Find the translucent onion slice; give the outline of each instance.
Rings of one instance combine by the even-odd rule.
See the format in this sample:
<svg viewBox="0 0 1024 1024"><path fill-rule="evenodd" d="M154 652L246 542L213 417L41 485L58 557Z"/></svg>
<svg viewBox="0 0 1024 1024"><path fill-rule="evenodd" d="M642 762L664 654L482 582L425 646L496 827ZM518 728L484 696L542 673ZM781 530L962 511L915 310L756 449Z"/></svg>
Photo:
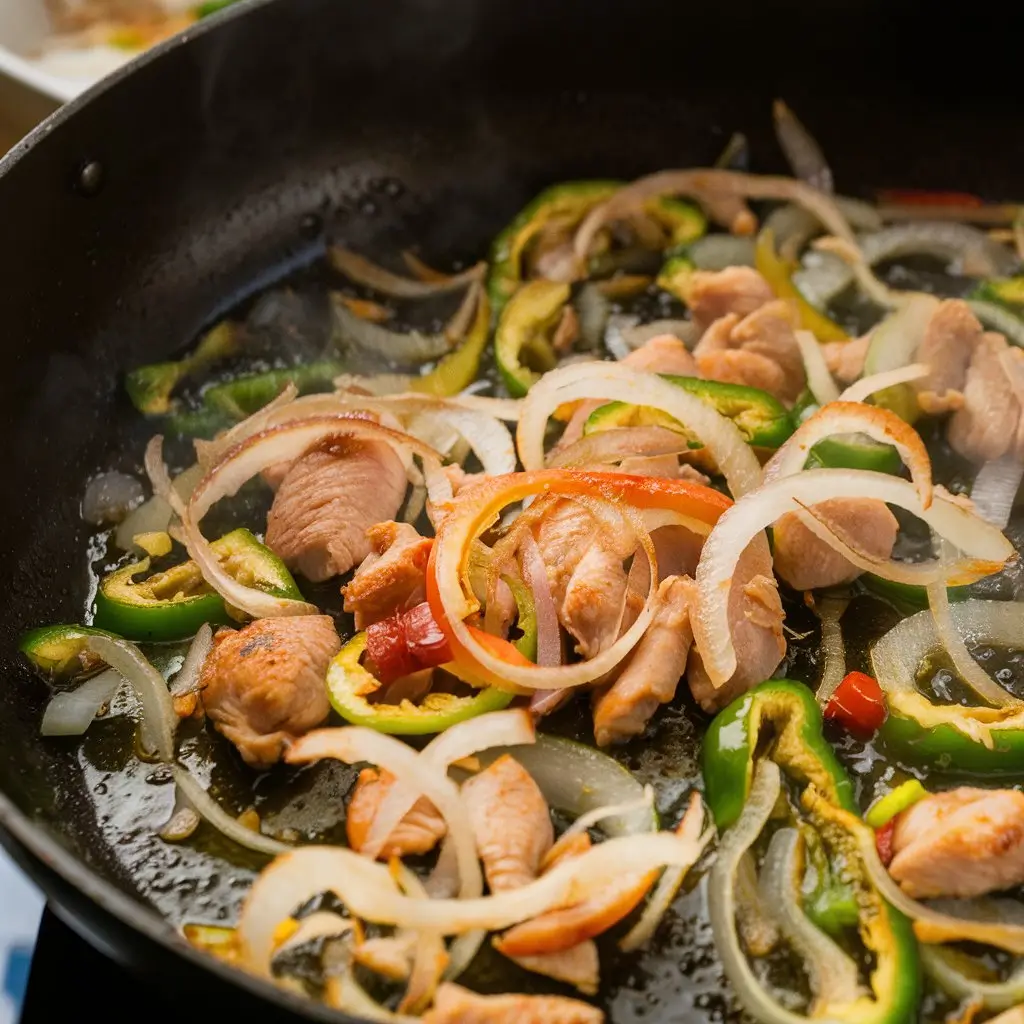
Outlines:
<svg viewBox="0 0 1024 1024"><path fill-rule="evenodd" d="M514 890L488 896L463 899L419 899L400 894L388 868L348 849L323 846L306 846L282 856L264 870L253 885L243 908L238 929L243 962L250 971L264 977L268 975L275 930L296 908L317 894L333 891L355 917L378 924L437 931L451 936L475 929L501 930L570 902L578 902L602 891L610 878L626 874L639 874L674 865L690 868L704 849L701 844L668 832L612 838L556 866L536 880Z"/></svg>
<svg viewBox="0 0 1024 1024"><path fill-rule="evenodd" d="M907 383L925 376L931 372L931 366L921 363L914 363L891 370L877 373L862 378L844 390L838 397L840 402L863 402L874 393L903 383Z"/></svg>
<svg viewBox="0 0 1024 1024"><path fill-rule="evenodd" d="M178 721L166 681L135 645L118 638L100 635L90 635L87 640L88 649L127 680L137 695L142 709L141 735L144 745L155 752L161 761L170 762L174 756L174 736Z"/></svg>
<svg viewBox="0 0 1024 1024"><path fill-rule="evenodd" d="M400 740L365 727L349 726L316 730L295 741L286 752L285 760L289 763L307 763L325 758L332 758L351 764L366 762L386 770L400 782L415 788L432 802L444 819L454 847L460 875L460 897L467 899L479 896L484 888L471 822L456 785L449 779L444 767L420 758L419 754Z"/></svg>
<svg viewBox="0 0 1024 1024"><path fill-rule="evenodd" d="M155 494L165 501L179 518L184 515L185 503L178 492L174 487L163 458L162 451L163 439L162 435L156 435L151 438L146 447L144 459L144 465Z"/></svg>
<svg viewBox="0 0 1024 1024"><path fill-rule="evenodd" d="M568 837L586 832L609 819L640 815L643 821L656 821L656 814L654 807L655 798L653 787L644 785L641 797L597 807L579 816L559 837L560 841Z"/></svg>
<svg viewBox="0 0 1024 1024"><path fill-rule="evenodd" d="M919 948L924 969L944 992L956 999L965 1001L980 1000L985 1008L996 1011L1009 1009L1024 1003L1024 965L1019 966L1003 981L986 981L967 972L974 965L980 972L985 970L984 966L968 955L954 948L938 945L924 945Z"/></svg>
<svg viewBox="0 0 1024 1024"><path fill-rule="evenodd" d="M294 932L275 949L275 958L306 944L322 938L339 938L353 932L355 928L355 921L330 911L317 911L300 919Z"/></svg>
<svg viewBox="0 0 1024 1024"><path fill-rule="evenodd" d="M803 359L807 380L807 385L819 406L839 400L839 391L827 366L821 345L811 331L797 330L794 335Z"/></svg>
<svg viewBox="0 0 1024 1024"><path fill-rule="evenodd" d="M481 262L455 275L442 275L431 280L409 278L392 272L374 263L365 257L339 245L333 245L328 250L329 261L334 268L352 281L392 297L410 299L424 298L460 290L481 279L486 271L486 262Z"/></svg>
<svg viewBox="0 0 1024 1024"><path fill-rule="evenodd" d="M815 609L821 621L821 646L824 662L821 680L816 694L816 698L820 706L825 707L846 675L846 650L840 620L850 602L845 599L824 598L815 602Z"/></svg>
<svg viewBox="0 0 1024 1024"><path fill-rule="evenodd" d="M856 247L857 241L847 219L833 198L803 182L780 176L762 176L721 169L698 168L685 170L666 170L639 179L622 188L608 200L594 208L578 227L573 242L576 259L583 265L596 235L605 225L641 207L646 202L659 196L686 195L697 199L713 217L725 221L724 226L737 234L753 234L757 223L742 203L743 199L779 199L793 202L807 210L832 234ZM880 305L890 305L893 300L891 291L872 274L864 261L854 270L862 289ZM737 215L738 211L747 213L745 217Z"/></svg>
<svg viewBox="0 0 1024 1024"><path fill-rule="evenodd" d="M939 303L936 297L922 293L913 293L903 299L894 312L873 328L865 357L864 375L869 376L903 367L910 363L919 348L927 326Z"/></svg>
<svg viewBox="0 0 1024 1024"><path fill-rule="evenodd" d="M113 669L107 669L71 690L56 693L46 706L40 728L41 736L78 736L84 734L102 707L110 702L122 683L122 676Z"/></svg>
<svg viewBox="0 0 1024 1024"><path fill-rule="evenodd" d="M991 329L1001 332L1015 345L1024 347L1024 319L1001 306L984 300L968 299L967 303L971 310L982 324Z"/></svg>
<svg viewBox="0 0 1024 1024"><path fill-rule="evenodd" d="M453 725L433 739L418 755L428 775L432 776L438 772L445 774L452 764L491 748L510 745L529 745L536 741L536 733L533 719L525 709L517 708L492 712ZM363 853L372 859L376 858L384 843L425 791L415 778L398 779L385 797L378 809L363 846Z"/></svg>
<svg viewBox="0 0 1024 1024"><path fill-rule="evenodd" d="M960 941L983 943L1019 955L1024 955L1024 925L957 918L933 909L909 897L891 877L879 858L873 829L858 830L857 843L866 870L873 884L885 900L912 920L919 940L925 943L938 943Z"/></svg>
<svg viewBox="0 0 1024 1024"><path fill-rule="evenodd" d="M520 557L524 582L533 595L537 646L536 663L541 666L556 666L562 664L562 645L558 614L551 588L550 581L538 546L531 532L527 531L522 534Z"/></svg>
<svg viewBox="0 0 1024 1024"><path fill-rule="evenodd" d="M197 632L191 643L180 670L174 678L169 691L172 698L198 692L202 668L212 648L213 638L212 629L208 623L204 623Z"/></svg>
<svg viewBox="0 0 1024 1024"><path fill-rule="evenodd" d="M775 479L739 501L721 517L704 545L695 576L701 598L693 622L696 642L712 682L719 687L733 675L737 665L728 616L728 601L732 578L741 553L755 536L786 512L804 509L809 505L835 498L874 498L903 508L922 519L972 561L977 559L986 573L997 571L1015 552L1001 532L952 501L936 496L927 509L911 482L871 471L820 469ZM961 561L946 566L947 579L963 569Z"/></svg>
<svg viewBox="0 0 1024 1024"><path fill-rule="evenodd" d="M859 981L858 967L851 957L811 921L802 908L800 891L803 872L802 836L796 828L782 828L771 837L760 876L761 900L778 922L781 932L804 961L816 1008L853 1003L866 992ZM813 1007L810 1015L816 1015Z"/></svg>
<svg viewBox="0 0 1024 1024"><path fill-rule="evenodd" d="M182 525L189 554L199 567L205 581L232 606L255 618L271 616L313 614L319 610L315 606L302 601L277 597L239 582L222 567L208 542L200 532L199 523L212 506L222 498L234 495L245 482L271 466L298 458L318 442L337 436L347 436L374 441L382 441L394 447L413 451L422 457L430 469L439 469L440 461L437 453L411 436L394 431L368 420L345 416L323 416L288 423L267 430L246 439L222 458L198 484L182 517Z"/></svg>
<svg viewBox="0 0 1024 1024"><path fill-rule="evenodd" d="M1024 463L1016 455L1011 453L985 463L978 472L970 492L971 500L977 515L1001 529L1006 529L1024 473Z"/></svg>
<svg viewBox="0 0 1024 1024"><path fill-rule="evenodd" d="M833 176L819 144L787 105L780 99L776 99L773 105L773 117L776 137L795 176L827 194L832 194L834 190Z"/></svg>
<svg viewBox="0 0 1024 1024"><path fill-rule="evenodd" d="M133 510L128 515L118 526L115 533L115 542L119 548L126 551L132 549L134 537L141 534L167 531L171 523L174 513L170 505L158 494L154 494L151 498ZM204 469L197 463L176 476L172 482L173 489L183 501L187 501L195 486L203 476Z"/></svg>
<svg viewBox="0 0 1024 1024"><path fill-rule="evenodd" d="M849 402L832 402L822 408L802 424L779 449L764 467L765 483L801 472L813 446L821 440L837 435L861 433L879 442L894 446L908 468L924 509L931 505L933 489L931 461L920 435L908 424L894 413L886 409Z"/></svg>
<svg viewBox="0 0 1024 1024"><path fill-rule="evenodd" d="M448 964L448 958L442 934L430 931L416 932L417 940L414 946L414 956L406 990L399 1007L399 1013L420 1013L428 1006ZM399 861L395 865L399 885L406 894L418 898L430 898L417 874Z"/></svg>
<svg viewBox="0 0 1024 1024"><path fill-rule="evenodd" d="M557 369L545 374L530 390L524 402L517 432L517 445L524 468L528 470L540 469L544 464L544 438L549 418L560 405L586 399L616 400L658 409L672 416L704 444L725 478L730 491L737 498L761 483L761 469L757 459L734 423L703 400L653 374L639 372L621 364L609 363L588 363Z"/></svg>
<svg viewBox="0 0 1024 1024"><path fill-rule="evenodd" d="M242 847L271 856L277 855L291 851L294 847L248 828L222 809L191 773L177 765L171 767L177 788L201 817L225 836Z"/></svg>
<svg viewBox="0 0 1024 1024"><path fill-rule="evenodd" d="M781 793L781 776L778 766L767 758L758 763L749 795L740 818L721 838L708 881L708 906L713 937L724 971L744 1009L761 1024L807 1024L808 1017L788 1011L767 993L753 971L741 947L736 921L735 884L740 862L757 839L767 823Z"/></svg>

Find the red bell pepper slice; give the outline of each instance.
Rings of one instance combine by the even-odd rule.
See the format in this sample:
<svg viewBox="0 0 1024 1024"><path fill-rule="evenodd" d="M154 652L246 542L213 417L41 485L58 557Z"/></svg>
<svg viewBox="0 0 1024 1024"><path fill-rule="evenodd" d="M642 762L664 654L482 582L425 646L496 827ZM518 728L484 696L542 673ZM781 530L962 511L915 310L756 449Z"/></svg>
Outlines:
<svg viewBox="0 0 1024 1024"><path fill-rule="evenodd" d="M436 667L452 660L451 650L443 631L434 618L429 603L423 602L410 609L370 625L367 629L366 657L376 677L385 684L422 669Z"/></svg>
<svg viewBox="0 0 1024 1024"><path fill-rule="evenodd" d="M883 826L876 830L875 836L876 840L876 846L879 857L884 866L888 867L892 860L894 855L894 849L893 845L894 841L895 819L892 819Z"/></svg>
<svg viewBox="0 0 1024 1024"><path fill-rule="evenodd" d="M863 737L870 736L880 728L886 719L887 711L882 689L875 679L861 672L854 671L846 675L825 708L824 715L826 719L836 721L850 732Z"/></svg>

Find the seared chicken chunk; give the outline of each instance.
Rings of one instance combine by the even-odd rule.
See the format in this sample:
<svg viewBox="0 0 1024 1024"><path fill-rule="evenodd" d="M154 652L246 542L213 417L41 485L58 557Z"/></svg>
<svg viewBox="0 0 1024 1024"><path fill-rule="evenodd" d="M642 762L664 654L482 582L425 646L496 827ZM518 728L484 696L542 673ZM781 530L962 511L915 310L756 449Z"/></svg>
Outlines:
<svg viewBox="0 0 1024 1024"><path fill-rule="evenodd" d="M929 374L913 383L923 407L930 413L935 414L957 406L956 395L964 389L968 368L982 335L982 327L965 302L959 299L949 299L941 302L930 318L915 359L931 367Z"/></svg>
<svg viewBox="0 0 1024 1024"><path fill-rule="evenodd" d="M605 746L641 733L659 705L673 699L679 682L684 673L693 636L689 621L690 591L687 580L673 575L659 585L654 619L616 680L595 699L593 712L595 737L598 746Z"/></svg>
<svg viewBox="0 0 1024 1024"><path fill-rule="evenodd" d="M343 588L344 610L354 615L356 630L362 630L374 623L415 605L424 599L425 573L433 542L423 537L409 524L386 521L370 527L366 535L373 549L358 567L350 583Z"/></svg>
<svg viewBox="0 0 1024 1024"><path fill-rule="evenodd" d="M601 1024L604 1020L604 1014L595 1007L577 1000L555 996L534 996L514 994L491 996L482 996L452 983L443 983L437 990L432 1009L422 1017L423 1024Z"/></svg>
<svg viewBox="0 0 1024 1024"><path fill-rule="evenodd" d="M338 436L315 447L293 463L278 488L267 521L266 544L288 564L312 581L321 581L349 571L371 554L371 543L366 534L370 527L396 517L406 490L406 476L402 462L387 443Z"/></svg>
<svg viewBox="0 0 1024 1024"><path fill-rule="evenodd" d="M772 559L766 536L762 533L749 544L741 556L731 584L728 611L731 633L737 656L737 672L721 687L716 689L707 675L698 648L691 653L687 675L692 694L705 711L714 711L723 707L736 697L770 677L785 655L786 643L782 627L784 615L772 567Z"/></svg>
<svg viewBox="0 0 1024 1024"><path fill-rule="evenodd" d="M720 271L695 271L689 278L686 285L685 300L693 318L700 326L706 328L717 319L735 313L738 319L748 315L775 298L773 291L764 278L754 269L741 266L732 266Z"/></svg>
<svg viewBox="0 0 1024 1024"><path fill-rule="evenodd" d="M842 385L850 385L863 375L867 351L870 341L870 334L847 341L826 342L821 347L829 371Z"/></svg>
<svg viewBox="0 0 1024 1024"><path fill-rule="evenodd" d="M503 755L487 768L464 782L461 792L472 823L478 850L491 891L496 893L520 887L536 878L542 861L553 844L553 829L547 803L531 775L511 755Z"/></svg>
<svg viewBox="0 0 1024 1024"><path fill-rule="evenodd" d="M962 787L951 791L926 797L896 817L893 835L893 857L888 870L909 896L922 899L942 897L970 898L1024 884L1024 794L1016 790L990 790Z"/></svg>
<svg viewBox="0 0 1024 1024"><path fill-rule="evenodd" d="M220 732L236 746L244 760L253 767L266 767L278 761L287 743L317 726L327 717L330 709L324 686L329 663L342 646L330 616L310 615L256 620L241 630L222 629L215 635L213 648L203 667L200 684L205 711Z"/></svg>
<svg viewBox="0 0 1024 1024"><path fill-rule="evenodd" d="M861 574L861 570L819 538L802 522L798 512L783 515L773 527L775 572L796 590L809 590L851 582ZM839 537L850 542L852 547L878 559L888 559L891 555L898 531L898 521L883 501L869 498L840 498L817 503L813 506L834 528Z"/></svg>
<svg viewBox="0 0 1024 1024"><path fill-rule="evenodd" d="M984 333L974 348L963 389L963 407L954 413L949 422L948 439L952 447L962 455L976 462L997 459L1011 449L1015 442L1021 411L1021 407L1003 360L1017 358L1002 335L995 333Z"/></svg>
<svg viewBox="0 0 1024 1024"><path fill-rule="evenodd" d="M377 857L385 861L394 856L402 857L428 853L446 833L447 829L444 819L427 797L420 797L383 843ZM395 783L395 778L389 772L366 768L361 771L349 802L346 815L346 828L349 843L352 849L361 852L365 846L378 811Z"/></svg>

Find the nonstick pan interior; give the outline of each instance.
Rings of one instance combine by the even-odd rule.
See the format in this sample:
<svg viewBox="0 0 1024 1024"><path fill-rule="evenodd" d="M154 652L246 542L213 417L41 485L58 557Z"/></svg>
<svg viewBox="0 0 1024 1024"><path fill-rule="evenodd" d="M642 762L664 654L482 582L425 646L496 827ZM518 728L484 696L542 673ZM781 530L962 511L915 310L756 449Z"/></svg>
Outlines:
<svg viewBox="0 0 1024 1024"><path fill-rule="evenodd" d="M902 7L846 4L809 15L794 3L694 12L674 29L663 4L507 4L476 2L281 0L248 5L187 41L178 41L59 114L0 164L0 265L4 366L0 379L0 429L6 456L6 501L0 513L0 662L0 830L57 893L70 916L121 956L129 953L127 934L93 906L97 899L150 934L173 942L171 928L143 911L163 870L154 848L125 857L97 817L77 748L38 738L39 715L48 693L13 652L19 633L38 623L80 620L89 597L79 499L89 476L103 468L139 469L143 437L119 385L123 369L171 354L244 295L316 256L331 237L373 254L414 242L438 262L476 257L511 215L543 184L577 176L632 176L662 167L708 164L734 129L747 134L759 170L783 170L770 130L770 100L781 94L811 127L829 156L841 190L853 194L884 185L955 188L1007 199L1024 193L1024 116L1001 87L1000 38L960 36L927 56L914 46L913 12Z"/></svg>

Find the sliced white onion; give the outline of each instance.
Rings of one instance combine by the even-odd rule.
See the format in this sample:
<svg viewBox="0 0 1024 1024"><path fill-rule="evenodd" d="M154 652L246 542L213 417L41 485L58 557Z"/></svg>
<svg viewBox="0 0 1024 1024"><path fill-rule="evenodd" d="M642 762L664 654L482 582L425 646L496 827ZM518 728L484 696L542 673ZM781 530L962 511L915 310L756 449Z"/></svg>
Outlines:
<svg viewBox="0 0 1024 1024"><path fill-rule="evenodd" d="M853 1003L866 992L859 981L857 964L832 938L816 926L805 913L800 903L802 871L802 836L795 827L779 829L771 838L760 875L761 902L775 918L782 933L804 962L808 975L808 980L818 1008Z"/></svg>
<svg viewBox="0 0 1024 1024"><path fill-rule="evenodd" d="M90 524L100 526L122 522L129 512L142 503L144 496L143 486L135 477L115 471L98 474L90 480L83 496L81 508L82 518Z"/></svg>
<svg viewBox="0 0 1024 1024"><path fill-rule="evenodd" d="M487 937L487 929L475 929L458 936L451 944L448 949L449 964L444 973L444 981L454 981L468 968L476 956Z"/></svg>
<svg viewBox="0 0 1024 1024"><path fill-rule="evenodd" d="M915 380L928 375L931 371L931 366L921 363L913 363L905 366L873 374L862 378L844 390L839 396L840 402L863 402L872 394L890 387Z"/></svg>
<svg viewBox="0 0 1024 1024"><path fill-rule="evenodd" d="M380 767L430 800L444 819L455 847L460 877L460 897L467 899L479 896L483 889L483 881L471 822L456 785L448 778L445 768L420 757L418 753L400 740L364 727L351 726L316 730L299 739L290 746L285 758L288 763L306 763L324 758L332 758L351 764L366 762Z"/></svg>
<svg viewBox="0 0 1024 1024"><path fill-rule="evenodd" d="M816 695L816 699L821 707L825 707L846 675L846 651L840 620L848 605L849 600L824 598L816 602L815 609L821 621L822 652L824 662L821 680Z"/></svg>
<svg viewBox="0 0 1024 1024"><path fill-rule="evenodd" d="M672 865L664 870L639 919L619 942L619 948L625 952L635 951L645 945L653 935L670 908L687 875L687 868ZM676 833L692 842L699 842L704 832L705 813L700 793L693 792L687 811Z"/></svg>
<svg viewBox="0 0 1024 1024"><path fill-rule="evenodd" d="M294 847L248 828L222 809L191 773L177 765L173 765L172 771L176 785L181 793L203 819L232 841L248 849L271 856L274 856L291 851Z"/></svg>
<svg viewBox="0 0 1024 1024"><path fill-rule="evenodd" d="M328 250L329 261L334 268L354 282L395 298L418 299L460 290L481 279L486 270L486 263L481 262L455 275L442 275L432 280L415 279L396 274L383 268L361 255L339 245L333 245Z"/></svg>
<svg viewBox="0 0 1024 1024"><path fill-rule="evenodd" d="M154 435L150 440L145 450L144 465L155 494L164 500L179 518L183 516L185 508L185 503L174 487L162 455L163 435Z"/></svg>
<svg viewBox="0 0 1024 1024"><path fill-rule="evenodd" d="M532 534L527 530L523 535L520 546L520 556L524 583L529 587L533 596L537 638L537 650L536 663L541 666L554 666L562 664L562 643L557 611L551 589L551 585L537 544Z"/></svg>
<svg viewBox="0 0 1024 1024"><path fill-rule="evenodd" d="M544 438L548 420L560 405L586 399L616 400L659 409L673 417L702 442L722 473L732 494L738 498L761 483L761 470L758 461L736 425L704 400L652 374L639 372L621 364L593 363L557 369L545 374L530 390L526 398L517 431L517 445L524 468L528 470L540 469L544 464Z"/></svg>
<svg viewBox="0 0 1024 1024"><path fill-rule="evenodd" d="M123 681L121 675L112 668L107 669L71 690L56 693L47 704L40 727L40 734L44 736L78 736L84 734L101 708L110 702Z"/></svg>
<svg viewBox="0 0 1024 1024"><path fill-rule="evenodd" d="M535 742L536 734L533 720L525 709L517 708L487 713L453 725L433 739L418 755L424 764L426 773L431 777L438 772L445 773L452 764L492 747L511 745L527 745ZM415 778L398 779L380 804L363 846L363 853L374 860L385 842L420 797L426 793Z"/></svg>
<svg viewBox="0 0 1024 1024"><path fill-rule="evenodd" d="M252 414L212 440L196 439L194 443L197 459L197 465L202 468L196 482L229 451L247 438L268 428L282 409L292 406L298 396L298 390L294 382L289 382L276 397ZM324 397L315 394L310 399Z"/></svg>
<svg viewBox="0 0 1024 1024"><path fill-rule="evenodd" d="M161 761L170 762L174 756L174 735L178 721L165 680L135 645L118 638L101 635L90 635L87 640L88 649L127 680L137 695L142 709L141 735L147 748L155 751Z"/></svg>
<svg viewBox="0 0 1024 1024"><path fill-rule="evenodd" d="M245 585L232 577L220 563L207 540L200 534L199 523L211 507L222 498L234 495L245 482L271 466L298 458L317 442L335 436L346 435L410 449L423 458L429 469L440 472L440 461L436 452L410 436L390 430L368 420L342 416L326 416L291 422L248 438L227 454L197 486L182 517L182 524L189 554L199 567L205 581L223 597L228 604L255 618L279 615L299 615L316 613L319 609L307 602L278 597Z"/></svg>
<svg viewBox="0 0 1024 1024"><path fill-rule="evenodd" d="M186 655L180 670L171 684L170 691L172 697L183 696L198 691L202 669L212 647L213 639L212 629L208 623L204 623L197 632Z"/></svg>
<svg viewBox="0 0 1024 1024"><path fill-rule="evenodd" d="M448 957L442 935L436 932L420 931L415 933L416 939L412 965L405 994L399 1006L399 1012L422 1012L430 1002L448 964ZM427 900L429 895L417 875L399 860L397 867L399 885L407 895Z"/></svg>
<svg viewBox="0 0 1024 1024"><path fill-rule="evenodd" d="M277 947L274 953L275 959L285 953L294 950L303 945L326 937L337 938L348 934L355 929L355 922L331 911L317 911L299 920L295 931Z"/></svg>
<svg viewBox="0 0 1024 1024"><path fill-rule="evenodd" d="M958 941L976 942L996 947L1018 955L1024 955L1024 925L962 919L937 911L909 897L891 877L879 858L873 829L857 829L857 845L866 870L875 887L886 901L914 921L914 929L920 941L927 943Z"/></svg>
<svg viewBox="0 0 1024 1024"><path fill-rule="evenodd" d="M757 839L768 821L781 793L781 776L778 766L772 761L763 758L758 764L747 800L739 819L721 838L708 881L708 907L715 947L726 975L743 1008L761 1024L807 1024L807 1016L793 1013L783 1007L766 992L750 966L740 944L736 921L735 881L740 862Z"/></svg>
<svg viewBox="0 0 1024 1024"><path fill-rule="evenodd" d="M952 501L936 496L926 509L913 485L902 479L871 471L818 469L774 480L742 499L724 513L704 545L695 576L701 599L693 619L695 639L709 677L719 687L734 673L737 665L728 616L728 602L731 583L740 555L754 537L783 514L834 498L875 498L900 507L919 517L970 559L984 562L987 573L997 571L1015 551L1002 533ZM953 574L954 565L946 569Z"/></svg>
<svg viewBox="0 0 1024 1024"><path fill-rule="evenodd" d="M131 550L134 537L141 534L161 532L167 532L174 515L172 508L164 499L155 493L151 498L129 513L117 528L114 539L117 546L123 550ZM187 501L195 487L203 475L203 468L197 463L176 476L172 482L173 489L183 501Z"/></svg>
<svg viewBox="0 0 1024 1024"><path fill-rule="evenodd" d="M834 192L833 176L822 151L817 142L788 106L780 99L776 99L773 105L773 118L776 137L795 176L827 194Z"/></svg>
<svg viewBox="0 0 1024 1024"><path fill-rule="evenodd" d="M720 271L733 266L744 266L753 267L755 262L755 244L752 237L718 233L707 235L691 244L685 254L698 269L709 271Z"/></svg>
<svg viewBox="0 0 1024 1024"><path fill-rule="evenodd" d="M642 819L655 819L653 786L648 785L643 787L643 791L640 797L614 804L597 807L579 816L560 836L560 840L566 837L586 832L607 819L639 814Z"/></svg>
<svg viewBox="0 0 1024 1024"><path fill-rule="evenodd" d="M993 240L983 231L965 224L936 221L920 221L889 226L859 239L866 260L873 265L886 261L917 255L926 255L946 260L954 273L977 277L991 277L1006 276L1014 273L1017 267L1017 259L1009 248Z"/></svg>
<svg viewBox="0 0 1024 1024"><path fill-rule="evenodd" d="M975 511L979 516L1000 529L1006 529L1024 473L1024 465L1016 455L1011 453L984 464L978 472L970 493Z"/></svg>
<svg viewBox="0 0 1024 1024"><path fill-rule="evenodd" d="M897 309L872 330L865 358L864 375L869 376L903 367L910 363L921 344L928 324L939 305L939 300L933 296L922 293L912 293L903 300Z"/></svg>
<svg viewBox="0 0 1024 1024"><path fill-rule="evenodd" d="M836 435L863 434L878 442L894 446L908 468L924 509L931 505L933 489L931 461L923 442L915 430L889 410L852 402L833 402L823 407L800 426L769 460L764 469L765 484L801 472L813 446L822 440Z"/></svg>
<svg viewBox="0 0 1024 1024"><path fill-rule="evenodd" d="M921 945L919 951L925 970L944 992L956 999L967 1001L980 1000L985 1008L996 1011L1008 1009L1024 1003L1024 966L1017 966L1005 981L986 981L971 976L960 969L959 962L973 960L970 956L953 948L941 945Z"/></svg>
<svg viewBox="0 0 1024 1024"><path fill-rule="evenodd" d="M812 332L804 330L796 330L794 335L803 359L808 387L817 403L821 406L839 399L839 391L828 368L820 343Z"/></svg>
<svg viewBox="0 0 1024 1024"><path fill-rule="evenodd" d="M576 903L602 891L613 877L645 873L671 865L691 867L701 855L703 844L665 832L613 838L557 865L536 880L518 888L490 896L451 900L411 898L399 892L388 868L346 848L307 846L282 856L266 868L252 886L241 914L238 931L245 967L262 977L268 974L275 928L299 906L317 894L333 891L355 917L376 923L457 935L474 929L501 930L571 901Z"/></svg>

